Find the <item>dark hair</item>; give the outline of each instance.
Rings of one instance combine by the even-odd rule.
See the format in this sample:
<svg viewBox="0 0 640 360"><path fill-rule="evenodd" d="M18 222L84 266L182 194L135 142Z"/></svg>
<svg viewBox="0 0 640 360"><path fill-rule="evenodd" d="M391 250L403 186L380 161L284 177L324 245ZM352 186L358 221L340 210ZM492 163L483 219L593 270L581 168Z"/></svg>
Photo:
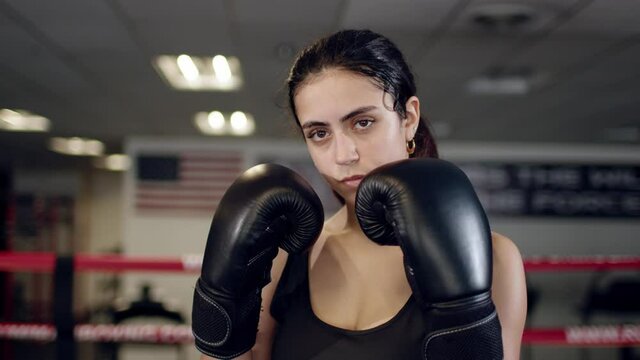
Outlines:
<svg viewBox="0 0 640 360"><path fill-rule="evenodd" d="M287 80L289 101L289 105L296 122L300 126L294 101L294 97L299 87L304 84L310 75L319 74L325 70L335 68L351 71L371 79L385 92L390 94L393 99L393 109L402 118L406 118L406 102L412 96L416 95L416 88L413 75L402 54L395 44L385 37L369 30L343 30L326 37L322 38L303 50L296 59L291 69ZM421 115L415 137L416 149L412 157L439 157L434 137L425 119Z"/></svg>

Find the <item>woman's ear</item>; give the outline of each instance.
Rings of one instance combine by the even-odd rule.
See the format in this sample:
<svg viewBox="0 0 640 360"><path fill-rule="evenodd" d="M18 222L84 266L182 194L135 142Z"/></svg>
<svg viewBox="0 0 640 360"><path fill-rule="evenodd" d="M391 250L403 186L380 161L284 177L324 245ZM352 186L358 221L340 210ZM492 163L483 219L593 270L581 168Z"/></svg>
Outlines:
<svg viewBox="0 0 640 360"><path fill-rule="evenodd" d="M404 124L405 136L407 142L414 138L419 123L420 115L420 102L417 96L411 96L407 101L405 105L406 111L406 116L403 126Z"/></svg>

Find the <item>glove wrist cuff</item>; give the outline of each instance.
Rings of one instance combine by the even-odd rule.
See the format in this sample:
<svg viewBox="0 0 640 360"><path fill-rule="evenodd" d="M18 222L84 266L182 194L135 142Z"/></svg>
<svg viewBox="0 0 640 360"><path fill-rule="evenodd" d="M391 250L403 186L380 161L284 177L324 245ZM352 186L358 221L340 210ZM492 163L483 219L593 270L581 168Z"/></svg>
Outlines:
<svg viewBox="0 0 640 360"><path fill-rule="evenodd" d="M434 308L444 310L448 309L459 308L471 308L483 306L488 306L488 304L492 302L490 290L482 293L472 296L468 296L461 299L434 303L430 305Z"/></svg>
<svg viewBox="0 0 640 360"><path fill-rule="evenodd" d="M231 300L212 295L212 291L208 291L200 278L194 292L192 312L192 329L197 349L207 355L222 359L230 359L250 350L255 343L260 306L260 293L252 294L246 299L237 299Z"/></svg>

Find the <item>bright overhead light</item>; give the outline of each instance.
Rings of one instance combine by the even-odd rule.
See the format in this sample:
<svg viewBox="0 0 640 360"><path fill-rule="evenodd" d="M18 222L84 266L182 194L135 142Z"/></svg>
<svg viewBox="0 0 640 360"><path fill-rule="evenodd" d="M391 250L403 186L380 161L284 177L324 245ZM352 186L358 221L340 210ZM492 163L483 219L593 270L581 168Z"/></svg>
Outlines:
<svg viewBox="0 0 640 360"><path fill-rule="evenodd" d="M104 144L98 140L75 137L67 138L55 137L50 139L49 146L52 151L67 155L84 156L100 156L104 151Z"/></svg>
<svg viewBox="0 0 640 360"><path fill-rule="evenodd" d="M130 168L131 164L130 158L124 154L112 154L107 156L101 157L94 159L94 166L98 168L107 170L112 171L126 171Z"/></svg>
<svg viewBox="0 0 640 360"><path fill-rule="evenodd" d="M248 123L246 115L243 112L237 111L233 113L232 113L230 121L231 121L231 125L234 130L241 130L247 127L247 123Z"/></svg>
<svg viewBox="0 0 640 360"><path fill-rule="evenodd" d="M218 55L213 58L212 63L216 78L222 83L227 83L231 80L232 76L231 70L228 63L227 58L221 55Z"/></svg>
<svg viewBox="0 0 640 360"><path fill-rule="evenodd" d="M197 67L189 55L183 55L178 56L176 61L179 68L185 79L192 82L197 80L199 76L199 72Z"/></svg>
<svg viewBox="0 0 640 360"><path fill-rule="evenodd" d="M231 114L230 120L231 128L231 132L236 135L247 135L253 132L254 128L254 124L253 119L250 119L245 113L238 111Z"/></svg>
<svg viewBox="0 0 640 360"><path fill-rule="evenodd" d="M158 72L167 83L174 88L181 90L204 91L234 91L240 89L243 83L240 64L239 60L234 57L226 57L221 55L217 55L213 57L199 57L183 54L178 56L168 55L162 55L157 57L154 61L154 66Z"/></svg>
<svg viewBox="0 0 640 360"><path fill-rule="evenodd" d="M0 130L22 132L45 132L49 130L50 126L50 122L47 118L22 110L0 109Z"/></svg>
<svg viewBox="0 0 640 360"><path fill-rule="evenodd" d="M87 155L94 156L102 155L104 151L104 144L97 140L86 139L84 143L84 150Z"/></svg>
<svg viewBox="0 0 640 360"><path fill-rule="evenodd" d="M66 144L67 145L68 153L76 155L83 155L84 140L79 138L70 138L72 139L67 139Z"/></svg>
<svg viewBox="0 0 640 360"><path fill-rule="evenodd" d="M239 111L234 112L230 115L225 115L219 111L212 111L208 113L204 112L197 112L194 117L194 122L199 131L206 135L229 135L244 136L252 134L255 129L255 123L253 117L249 114Z"/></svg>
<svg viewBox="0 0 640 360"><path fill-rule="evenodd" d="M219 130L223 130L225 126L225 119L222 113L218 111L211 111L207 117L208 121L208 125L213 129Z"/></svg>
<svg viewBox="0 0 640 360"><path fill-rule="evenodd" d="M202 133L206 135L224 135L226 132L226 122L223 114L219 112L215 111L210 113L205 112L201 112L197 113L194 117L194 122L198 130Z"/></svg>

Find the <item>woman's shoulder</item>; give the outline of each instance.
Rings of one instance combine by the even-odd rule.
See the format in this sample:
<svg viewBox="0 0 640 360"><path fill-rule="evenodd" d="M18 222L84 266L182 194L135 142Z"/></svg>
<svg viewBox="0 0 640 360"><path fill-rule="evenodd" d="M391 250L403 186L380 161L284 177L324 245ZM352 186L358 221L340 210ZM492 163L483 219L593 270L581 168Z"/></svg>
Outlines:
<svg viewBox="0 0 640 360"><path fill-rule="evenodd" d="M501 324L505 359L515 359L519 358L521 339L526 319L527 308L526 281L524 268L520 251L514 242L506 236L493 232L492 236L493 248L493 267L492 296Z"/></svg>
<svg viewBox="0 0 640 360"><path fill-rule="evenodd" d="M492 231L493 258L494 280L497 278L510 278L515 281L518 278L524 277L524 266L521 253L516 244L509 238L501 234Z"/></svg>
<svg viewBox="0 0 640 360"><path fill-rule="evenodd" d="M494 258L494 260L503 261L509 260L518 262L522 263L522 259L520 251L516 244L509 238L507 236L500 234L496 232L492 232L492 243Z"/></svg>
<svg viewBox="0 0 640 360"><path fill-rule="evenodd" d="M525 283L525 274L524 263L520 251L515 243L507 237L498 233L492 232L493 254L493 273L494 287L502 287L511 288L516 285Z"/></svg>

